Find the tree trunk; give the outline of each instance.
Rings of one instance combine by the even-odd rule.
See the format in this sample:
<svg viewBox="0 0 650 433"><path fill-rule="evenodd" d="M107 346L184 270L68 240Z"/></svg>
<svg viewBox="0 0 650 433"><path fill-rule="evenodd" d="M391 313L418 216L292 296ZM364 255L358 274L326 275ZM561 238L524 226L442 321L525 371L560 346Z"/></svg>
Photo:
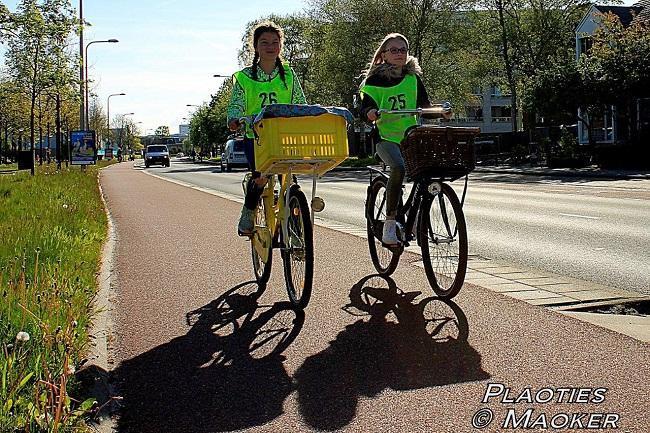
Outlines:
<svg viewBox="0 0 650 433"><path fill-rule="evenodd" d="M504 0L496 0L496 7L499 17L499 23L501 30L502 52L505 70L511 94L511 106L512 126L513 132L517 132L517 119L518 115L517 102L517 97L516 80L515 80L513 68L509 53L509 46L506 26L504 12L505 7L503 1Z"/></svg>
<svg viewBox="0 0 650 433"><path fill-rule="evenodd" d="M61 100L60 95L61 94L57 93L56 98L56 117L55 121L56 135L56 155L57 169L60 170L61 168L61 161L62 157L61 152L62 143L61 124Z"/></svg>

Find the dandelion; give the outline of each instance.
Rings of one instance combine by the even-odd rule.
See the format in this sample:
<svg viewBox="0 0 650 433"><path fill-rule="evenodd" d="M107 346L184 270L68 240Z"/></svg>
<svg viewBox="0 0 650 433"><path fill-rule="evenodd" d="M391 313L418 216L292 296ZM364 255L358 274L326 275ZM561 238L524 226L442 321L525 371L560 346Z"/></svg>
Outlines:
<svg viewBox="0 0 650 433"><path fill-rule="evenodd" d="M71 375L75 374L76 370L74 366L74 365L69 364L67 368L66 373L67 375Z"/></svg>
<svg viewBox="0 0 650 433"><path fill-rule="evenodd" d="M78 323L75 319L72 323L72 327L75 328L78 326Z"/></svg>
<svg viewBox="0 0 650 433"><path fill-rule="evenodd" d="M19 342L25 342L29 341L30 337L30 336L27 332L23 331L21 331L17 333L16 337L16 341Z"/></svg>
<svg viewBox="0 0 650 433"><path fill-rule="evenodd" d="M69 207L68 204L63 204L63 208L66 209Z"/></svg>

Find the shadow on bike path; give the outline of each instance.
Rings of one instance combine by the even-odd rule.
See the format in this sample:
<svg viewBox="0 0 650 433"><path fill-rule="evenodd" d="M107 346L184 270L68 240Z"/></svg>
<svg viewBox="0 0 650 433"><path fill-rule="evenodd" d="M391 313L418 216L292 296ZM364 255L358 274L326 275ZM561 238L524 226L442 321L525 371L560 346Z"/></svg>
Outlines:
<svg viewBox="0 0 650 433"><path fill-rule="evenodd" d="M277 302L270 306L259 305L257 301L262 291L255 282L247 282L234 287L209 304L187 313L186 318L190 329L187 334L124 362L114 372L123 404L130 409L119 419L119 430L125 432L160 432L163 425L165 432L186 432L230 431L264 424L282 414L284 400L292 391L291 379L283 366L284 357L282 353L299 334L304 323L304 312L293 308L289 302Z"/></svg>
<svg viewBox="0 0 650 433"><path fill-rule="evenodd" d="M363 318L345 327L325 350L306 359L294 375L300 411L306 423L317 429L332 430L344 427L355 418L359 398L374 397L387 388L401 391L488 379L490 375L481 368L481 356L467 341L469 330L467 319L461 308L453 302L431 297L412 303L422 292L403 292L391 278L378 275L368 275L358 282L350 289L350 303L343 308L350 314Z"/></svg>

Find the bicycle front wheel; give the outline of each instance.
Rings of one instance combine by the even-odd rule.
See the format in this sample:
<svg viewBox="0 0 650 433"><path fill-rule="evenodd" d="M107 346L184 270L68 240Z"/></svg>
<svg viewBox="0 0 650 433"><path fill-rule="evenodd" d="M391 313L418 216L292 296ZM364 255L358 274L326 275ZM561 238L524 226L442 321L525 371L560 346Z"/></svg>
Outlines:
<svg viewBox="0 0 650 433"><path fill-rule="evenodd" d="M283 246L282 253L286 286L290 300L294 305L300 308L305 308L309 301L312 289L314 256L313 239L313 229L307 199L298 185L293 184L286 194L289 194L287 214L287 232L283 234Z"/></svg>
<svg viewBox="0 0 650 433"><path fill-rule="evenodd" d="M394 272L397 267L401 253L401 249L390 249L383 246L381 241L383 232L383 226L386 219L386 180L382 177L376 177L369 186L367 195L366 208L367 236L370 255L374 266L378 273L383 276L389 276Z"/></svg>
<svg viewBox="0 0 650 433"><path fill-rule="evenodd" d="M419 214L418 229L418 241L421 248L424 267L428 280L434 292L441 298L450 299L457 295L463 285L467 267L468 245L466 223L460 202L454 190L448 185L443 183L441 190L434 195L429 195L422 201Z"/></svg>
<svg viewBox="0 0 650 433"><path fill-rule="evenodd" d="M269 280L272 266L272 241L270 233L270 229L267 225L266 220L265 208L263 198L260 198L255 213L254 233L251 242L252 259L254 272L256 280L261 290L265 288L266 284ZM265 250L261 255L260 250ZM265 262L263 255L267 257Z"/></svg>

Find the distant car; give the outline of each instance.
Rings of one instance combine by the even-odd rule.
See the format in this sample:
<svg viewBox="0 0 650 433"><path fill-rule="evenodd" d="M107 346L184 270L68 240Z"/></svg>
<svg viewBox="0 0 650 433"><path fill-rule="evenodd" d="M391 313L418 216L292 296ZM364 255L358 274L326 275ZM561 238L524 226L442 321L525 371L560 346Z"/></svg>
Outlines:
<svg viewBox="0 0 650 433"><path fill-rule="evenodd" d="M180 152L179 151L176 155L176 157L181 158L185 156L184 153Z"/></svg>
<svg viewBox="0 0 650 433"><path fill-rule="evenodd" d="M146 147L145 160L145 167L155 164L159 164L163 166L169 167L170 165L169 151L166 145L150 145Z"/></svg>
<svg viewBox="0 0 650 433"><path fill-rule="evenodd" d="M232 167L248 167L248 162L244 150L244 143L242 138L235 138L227 141L225 146L224 151L221 155L221 171L231 171Z"/></svg>

